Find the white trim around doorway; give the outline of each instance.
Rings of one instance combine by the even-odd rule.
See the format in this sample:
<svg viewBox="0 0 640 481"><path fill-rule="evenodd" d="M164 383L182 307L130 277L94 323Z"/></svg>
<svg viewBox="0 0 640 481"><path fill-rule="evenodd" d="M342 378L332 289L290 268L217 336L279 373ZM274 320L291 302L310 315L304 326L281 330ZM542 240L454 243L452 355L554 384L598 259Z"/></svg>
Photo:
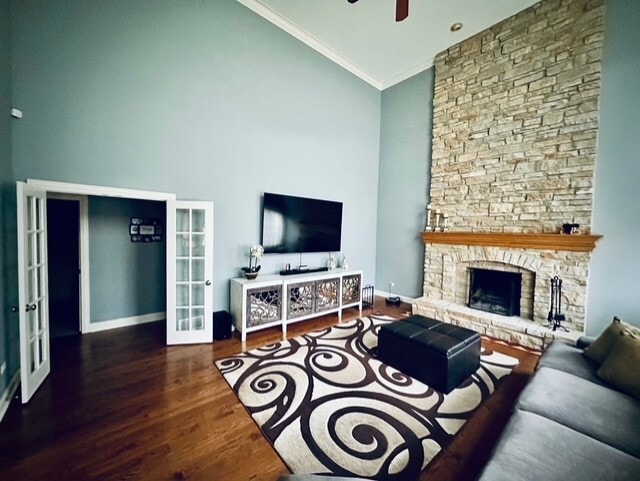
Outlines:
<svg viewBox="0 0 640 481"><path fill-rule="evenodd" d="M56 181L50 181L34 179L27 179L26 183L33 185L47 191L47 193L60 193L109 197L114 197L134 199L159 201L176 200L176 195L172 193L167 193L141 190L82 184L69 183Z"/></svg>
<svg viewBox="0 0 640 481"><path fill-rule="evenodd" d="M33 179L27 179L26 183L47 191L47 197L61 199L80 200L80 224L81 286L81 332L85 333L153 321L165 318L165 312L119 319L92 324L90 310L89 224L88 205L88 196L124 198L142 200L161 201L176 200L176 195L172 193L167 193L132 189L71 183ZM100 327L95 326L100 323Z"/></svg>

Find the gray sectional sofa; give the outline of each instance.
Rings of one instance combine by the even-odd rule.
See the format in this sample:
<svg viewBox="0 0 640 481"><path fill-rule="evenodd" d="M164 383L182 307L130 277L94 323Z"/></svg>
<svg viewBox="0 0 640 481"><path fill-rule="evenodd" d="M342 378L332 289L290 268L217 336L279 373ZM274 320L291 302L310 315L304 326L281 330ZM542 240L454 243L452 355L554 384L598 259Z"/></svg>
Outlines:
<svg viewBox="0 0 640 481"><path fill-rule="evenodd" d="M479 479L481 481L523 481L556 480L569 481L640 480L640 401L607 385L597 374L599 366L584 355L582 350L594 340L582 337L577 346L573 346L556 341L542 355L537 372L520 396L515 409Z"/></svg>

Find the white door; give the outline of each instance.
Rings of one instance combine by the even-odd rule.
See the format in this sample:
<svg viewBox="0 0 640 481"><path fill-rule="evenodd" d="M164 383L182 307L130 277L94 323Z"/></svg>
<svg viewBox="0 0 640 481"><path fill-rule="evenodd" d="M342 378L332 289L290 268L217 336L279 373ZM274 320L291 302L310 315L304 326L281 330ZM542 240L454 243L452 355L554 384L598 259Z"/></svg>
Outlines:
<svg viewBox="0 0 640 481"><path fill-rule="evenodd" d="M46 222L46 191L17 181L18 262L20 342L21 376L21 395L23 403L27 403L50 371L48 302L48 288Z"/></svg>
<svg viewBox="0 0 640 481"><path fill-rule="evenodd" d="M213 340L213 202L167 201L167 344L211 343Z"/></svg>

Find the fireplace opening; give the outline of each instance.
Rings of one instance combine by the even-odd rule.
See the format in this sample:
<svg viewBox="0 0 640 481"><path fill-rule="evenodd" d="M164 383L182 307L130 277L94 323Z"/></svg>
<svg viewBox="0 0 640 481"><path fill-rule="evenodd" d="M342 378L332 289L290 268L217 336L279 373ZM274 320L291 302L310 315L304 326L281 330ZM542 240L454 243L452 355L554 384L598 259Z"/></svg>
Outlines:
<svg viewBox="0 0 640 481"><path fill-rule="evenodd" d="M522 273L517 273L475 268L470 268L469 299L468 306L475 309L507 316L520 316L520 304L522 280Z"/></svg>

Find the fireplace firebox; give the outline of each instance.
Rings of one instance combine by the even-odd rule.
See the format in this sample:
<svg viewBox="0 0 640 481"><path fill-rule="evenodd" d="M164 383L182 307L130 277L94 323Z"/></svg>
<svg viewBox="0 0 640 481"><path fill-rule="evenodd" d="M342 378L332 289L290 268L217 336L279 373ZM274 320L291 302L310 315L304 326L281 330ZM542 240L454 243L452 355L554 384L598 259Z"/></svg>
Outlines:
<svg viewBox="0 0 640 481"><path fill-rule="evenodd" d="M468 306L475 309L507 316L520 316L520 304L522 281L522 274L518 273L476 268L470 268L469 297Z"/></svg>

